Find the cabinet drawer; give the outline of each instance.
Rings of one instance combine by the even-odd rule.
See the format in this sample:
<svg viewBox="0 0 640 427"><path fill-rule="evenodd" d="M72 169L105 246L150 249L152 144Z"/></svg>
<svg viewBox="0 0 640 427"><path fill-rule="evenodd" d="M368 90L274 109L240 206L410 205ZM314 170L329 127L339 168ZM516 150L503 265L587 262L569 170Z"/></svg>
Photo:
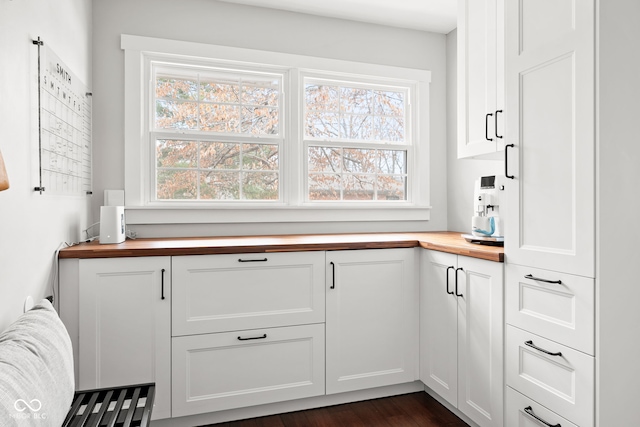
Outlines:
<svg viewBox="0 0 640 427"><path fill-rule="evenodd" d="M594 356L594 335L595 313L594 302L595 296L594 279L539 269L508 264L506 271L506 322L510 324ZM557 281L562 283L550 283L542 280ZM532 276L541 280L534 280L525 276Z"/></svg>
<svg viewBox="0 0 640 427"><path fill-rule="evenodd" d="M324 290L325 272L324 264L325 254L321 252L272 253L189 256L173 257L173 312L172 335L176 336L303 324L319 323L324 322L325 302Z"/></svg>
<svg viewBox="0 0 640 427"><path fill-rule="evenodd" d="M506 352L507 364L506 368L507 384L537 402L582 427L592 427L594 422L594 358L583 353L507 324L507 337ZM562 354L556 356L547 354L543 351ZM536 345L539 349L534 348L529 345Z"/></svg>
<svg viewBox="0 0 640 427"><path fill-rule="evenodd" d="M505 425L509 427L540 427L545 425L567 427L579 427L569 421L509 387L507 387L506 398Z"/></svg>
<svg viewBox="0 0 640 427"><path fill-rule="evenodd" d="M324 394L324 324L289 327L180 337L173 338L172 355L172 416L176 417L314 396Z"/></svg>

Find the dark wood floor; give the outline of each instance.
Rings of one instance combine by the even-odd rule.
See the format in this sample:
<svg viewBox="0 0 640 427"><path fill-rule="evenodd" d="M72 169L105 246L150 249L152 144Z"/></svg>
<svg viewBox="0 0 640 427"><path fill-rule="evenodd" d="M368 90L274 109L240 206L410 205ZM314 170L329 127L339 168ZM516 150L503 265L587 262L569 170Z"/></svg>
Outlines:
<svg viewBox="0 0 640 427"><path fill-rule="evenodd" d="M302 411L218 424L214 424L217 427L362 427L467 427L467 425L429 395L423 392L419 392L403 395Z"/></svg>

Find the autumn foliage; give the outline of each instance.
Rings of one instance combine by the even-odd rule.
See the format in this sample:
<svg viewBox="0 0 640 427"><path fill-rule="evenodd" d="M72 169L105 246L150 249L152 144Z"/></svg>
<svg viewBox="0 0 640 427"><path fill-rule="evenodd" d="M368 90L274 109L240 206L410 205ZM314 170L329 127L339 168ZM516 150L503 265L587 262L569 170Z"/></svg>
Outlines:
<svg viewBox="0 0 640 427"><path fill-rule="evenodd" d="M153 125L156 137L156 198L163 200L280 200L279 183L282 176L280 153L282 149L284 117L282 110L283 103L280 79L237 75L199 75L189 78L158 74L155 80L155 110ZM303 141L294 142L305 145L308 180L307 200L312 201L367 200L407 200L407 174L406 123L407 96L406 91L360 87L356 85L310 80L304 84L304 104Z"/></svg>

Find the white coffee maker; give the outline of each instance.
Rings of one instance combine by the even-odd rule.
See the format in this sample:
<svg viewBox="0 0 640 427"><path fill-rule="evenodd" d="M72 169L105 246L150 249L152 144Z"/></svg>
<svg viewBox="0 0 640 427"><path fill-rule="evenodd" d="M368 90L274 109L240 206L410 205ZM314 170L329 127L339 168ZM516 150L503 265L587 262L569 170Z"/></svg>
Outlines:
<svg viewBox="0 0 640 427"><path fill-rule="evenodd" d="M504 188L502 181L502 177L493 176L483 176L475 180L474 193L474 215L471 221L471 234L463 234L462 236L468 241L472 243L495 245L503 245L504 241L504 228L503 219L500 213L502 201L501 200Z"/></svg>

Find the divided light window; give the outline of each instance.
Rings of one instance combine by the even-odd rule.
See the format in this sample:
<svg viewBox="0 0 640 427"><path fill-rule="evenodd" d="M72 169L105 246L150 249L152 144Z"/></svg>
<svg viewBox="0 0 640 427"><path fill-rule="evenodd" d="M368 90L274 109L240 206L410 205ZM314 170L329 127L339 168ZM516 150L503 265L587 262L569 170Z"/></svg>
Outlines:
<svg viewBox="0 0 640 427"><path fill-rule="evenodd" d="M177 66L155 62L152 66L152 95L153 111L150 120L150 142L154 150L154 190L151 197L159 201L181 200L240 201L281 201L281 170L280 155L283 149L283 102L282 97L283 75L244 70Z"/></svg>
<svg viewBox="0 0 640 427"><path fill-rule="evenodd" d="M411 162L413 151L411 140L412 133L407 119L410 115L409 87L401 87L367 84L354 81L348 82L314 78L304 78L304 143L307 156L307 202L334 201L407 201L409 197L407 165Z"/></svg>

